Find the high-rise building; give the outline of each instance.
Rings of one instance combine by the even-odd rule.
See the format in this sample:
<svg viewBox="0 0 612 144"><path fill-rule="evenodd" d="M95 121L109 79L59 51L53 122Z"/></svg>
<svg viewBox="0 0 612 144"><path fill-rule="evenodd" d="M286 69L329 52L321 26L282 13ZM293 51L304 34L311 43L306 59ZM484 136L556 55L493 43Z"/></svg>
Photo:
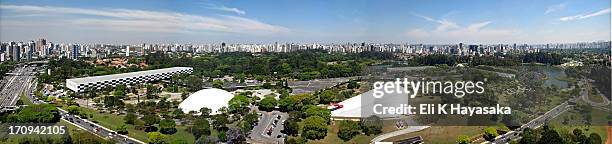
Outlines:
<svg viewBox="0 0 612 144"><path fill-rule="evenodd" d="M72 53L72 57L70 57L74 60L77 60L79 55L79 49L78 51L79 45L75 44L74 44L72 48L71 55Z"/></svg>
<svg viewBox="0 0 612 144"><path fill-rule="evenodd" d="M31 60L33 56L34 50L36 46L36 43L33 41L28 42L28 45L24 48L26 48L27 55L26 53L27 59L27 60Z"/></svg>
<svg viewBox="0 0 612 144"><path fill-rule="evenodd" d="M45 56L47 55L46 46L46 40L44 39L40 39L36 42L36 46L35 48L38 53L39 56Z"/></svg>
<svg viewBox="0 0 612 144"><path fill-rule="evenodd" d="M21 53L20 52L21 48L20 45L12 45L11 48L13 53L12 54L12 60L15 61L19 61L21 57Z"/></svg>
<svg viewBox="0 0 612 144"><path fill-rule="evenodd" d="M126 46L125 52L125 56L128 57L130 56L130 46Z"/></svg>

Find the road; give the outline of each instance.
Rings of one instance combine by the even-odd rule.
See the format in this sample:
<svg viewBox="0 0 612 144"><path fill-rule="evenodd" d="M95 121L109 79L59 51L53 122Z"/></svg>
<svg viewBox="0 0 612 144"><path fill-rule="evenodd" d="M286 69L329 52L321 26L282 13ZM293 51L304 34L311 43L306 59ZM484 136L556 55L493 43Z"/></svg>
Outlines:
<svg viewBox="0 0 612 144"><path fill-rule="evenodd" d="M131 138L125 135L118 134L114 131L107 128L101 126L85 119L82 119L78 116L73 115L68 113L68 112L60 108L58 108L60 113L62 117L62 119L66 120L67 122L76 126L84 130L92 133L106 139L109 139L116 143L125 144L144 144L144 142Z"/></svg>
<svg viewBox="0 0 612 144"><path fill-rule="evenodd" d="M10 72L12 74L6 76L0 82L3 86L0 92L0 106L14 106L22 93L23 92L31 92L29 90L32 86L32 81L35 76L35 67L31 67L17 66L17 68Z"/></svg>
<svg viewBox="0 0 612 144"><path fill-rule="evenodd" d="M284 138L282 133L281 132L284 128L282 122L283 122L288 118L288 114L286 113L281 112L277 111L268 112L264 111L258 111L259 114L261 114L260 119L249 135L250 139L246 140L252 143L282 143L284 142ZM271 135L268 135L267 132L271 127L273 131L272 131ZM280 115L280 119L276 119ZM277 124L273 124L275 120ZM280 137L276 137L280 135L282 136Z"/></svg>
<svg viewBox="0 0 612 144"><path fill-rule="evenodd" d="M496 143L494 144L508 143L510 140L520 138L520 135L522 131L526 128L535 129L545 124L549 121L558 116L564 112L571 109L573 106L568 104L569 101L575 100L575 98L573 98L559 105L558 105L544 114L538 117L523 125L515 131L511 131L503 135L499 136L492 142L482 142L485 143Z"/></svg>

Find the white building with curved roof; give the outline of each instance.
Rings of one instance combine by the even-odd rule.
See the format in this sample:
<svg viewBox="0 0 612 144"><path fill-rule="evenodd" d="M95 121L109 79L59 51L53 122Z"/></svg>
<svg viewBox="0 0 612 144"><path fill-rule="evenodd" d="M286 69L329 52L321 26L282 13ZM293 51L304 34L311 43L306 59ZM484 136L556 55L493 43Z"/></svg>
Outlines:
<svg viewBox="0 0 612 144"><path fill-rule="evenodd" d="M191 111L195 111L199 113L201 108L206 107L212 110L211 115L218 114L220 113L216 111L223 107L228 107L228 102L235 96L227 91L220 89L212 88L210 89L206 89L200 90L192 94L187 98L180 103L179 107L184 113L188 113Z"/></svg>

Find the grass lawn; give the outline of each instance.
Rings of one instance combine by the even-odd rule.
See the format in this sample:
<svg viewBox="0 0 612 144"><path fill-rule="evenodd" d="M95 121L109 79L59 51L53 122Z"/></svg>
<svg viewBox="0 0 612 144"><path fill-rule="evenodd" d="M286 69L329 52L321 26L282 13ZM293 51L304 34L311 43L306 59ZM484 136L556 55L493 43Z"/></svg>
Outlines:
<svg viewBox="0 0 612 144"><path fill-rule="evenodd" d="M456 143L456 138L460 135L466 135L470 136L477 135L482 133L482 129L486 128L486 126L433 126L428 128L421 131L406 134L383 140L386 141L397 141L416 136L420 136L424 139L424 143L428 143L447 144Z"/></svg>
<svg viewBox="0 0 612 144"><path fill-rule="evenodd" d="M20 99L23 103L25 105L33 105L33 103L29 100L30 99L26 97L24 93L23 93L21 94L20 95Z"/></svg>
<svg viewBox="0 0 612 144"><path fill-rule="evenodd" d="M87 118L91 121L95 121L100 125L110 129L114 129L125 123L124 122L123 116L107 113L100 113L95 110L87 108L81 107L81 111L89 114L93 114L93 118ZM188 143L194 143L194 138L192 134L187 131L185 126L177 126L177 131L175 134L169 135L167 141L170 142L181 139ZM128 132L128 136L142 141L147 143L147 133L144 131L135 129L134 125L129 125L128 123L127 128Z"/></svg>
<svg viewBox="0 0 612 144"><path fill-rule="evenodd" d="M592 117L592 126L587 126L584 122L583 116L576 111L571 110L564 113L552 120L550 124L552 127L559 131L566 131L571 132L577 128L582 130L587 136L592 133L596 133L600 135L603 141L605 141L607 137L607 130L606 128L607 120L606 116L609 114L607 112L597 109L593 109L591 113Z"/></svg>
<svg viewBox="0 0 612 144"><path fill-rule="evenodd" d="M588 99L596 103L603 103L604 101L604 97L599 94L595 89L596 88L590 88L590 90L588 92Z"/></svg>

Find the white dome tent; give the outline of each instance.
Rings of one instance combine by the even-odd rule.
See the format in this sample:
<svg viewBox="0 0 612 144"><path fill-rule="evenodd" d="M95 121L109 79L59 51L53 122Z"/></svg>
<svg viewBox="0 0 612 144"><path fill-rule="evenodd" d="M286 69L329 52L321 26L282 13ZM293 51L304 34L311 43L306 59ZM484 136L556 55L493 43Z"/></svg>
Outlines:
<svg viewBox="0 0 612 144"><path fill-rule="evenodd" d="M198 114L201 108L206 107L212 110L211 115L218 114L220 113L216 111L223 107L228 107L228 102L235 96L227 91L220 89L212 88L210 89L206 89L200 90L192 94L184 100L179 104L179 108L185 113L189 113L191 111L196 111Z"/></svg>

